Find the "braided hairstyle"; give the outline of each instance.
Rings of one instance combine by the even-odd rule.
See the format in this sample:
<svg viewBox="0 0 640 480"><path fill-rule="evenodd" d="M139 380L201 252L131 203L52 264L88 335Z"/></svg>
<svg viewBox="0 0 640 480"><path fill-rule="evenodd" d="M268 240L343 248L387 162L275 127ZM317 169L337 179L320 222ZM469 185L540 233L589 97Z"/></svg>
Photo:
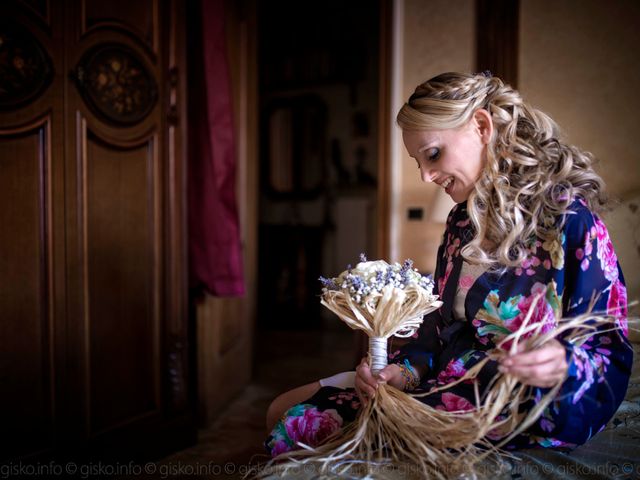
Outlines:
<svg viewBox="0 0 640 480"><path fill-rule="evenodd" d="M601 212L607 201L604 183L593 168L594 156L560 140L559 126L548 116L524 101L518 91L489 73L471 74L449 72L441 74L419 85L397 115L398 125L404 130L435 130L454 129L466 125L476 110L482 108L490 113L494 127L493 135L486 149L487 157L486 165L467 202L467 209L475 231L474 238L462 250L463 257L471 263L484 264L493 269L520 265L528 257L532 241L539 238L549 242L557 239L569 206L576 197L584 200L592 211Z"/></svg>

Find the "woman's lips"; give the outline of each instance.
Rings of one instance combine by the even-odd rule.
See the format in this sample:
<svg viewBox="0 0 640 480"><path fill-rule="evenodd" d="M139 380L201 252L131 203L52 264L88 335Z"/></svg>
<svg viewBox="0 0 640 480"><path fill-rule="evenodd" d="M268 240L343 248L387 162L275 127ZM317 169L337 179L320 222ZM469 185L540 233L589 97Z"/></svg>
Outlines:
<svg viewBox="0 0 640 480"><path fill-rule="evenodd" d="M455 181L453 177L449 177L443 182L442 182L441 186L444 188L446 193L449 194Z"/></svg>

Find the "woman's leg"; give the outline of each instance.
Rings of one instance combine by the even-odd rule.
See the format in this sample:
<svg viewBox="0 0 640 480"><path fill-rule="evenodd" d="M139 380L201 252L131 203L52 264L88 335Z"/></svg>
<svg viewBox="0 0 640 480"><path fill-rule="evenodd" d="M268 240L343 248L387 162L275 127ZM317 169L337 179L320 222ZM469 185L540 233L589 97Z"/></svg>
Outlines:
<svg viewBox="0 0 640 480"><path fill-rule="evenodd" d="M267 411L266 421L267 433L271 432L276 423L289 408L313 396L321 387L320 381L315 381L288 391L280 395L273 400Z"/></svg>
<svg viewBox="0 0 640 480"><path fill-rule="evenodd" d="M322 387L331 386L345 389L355 387L355 371L350 371L346 372L341 372L332 376L295 388L280 395L272 402L267 412L266 422L267 432L271 432L276 423L289 408L310 398Z"/></svg>

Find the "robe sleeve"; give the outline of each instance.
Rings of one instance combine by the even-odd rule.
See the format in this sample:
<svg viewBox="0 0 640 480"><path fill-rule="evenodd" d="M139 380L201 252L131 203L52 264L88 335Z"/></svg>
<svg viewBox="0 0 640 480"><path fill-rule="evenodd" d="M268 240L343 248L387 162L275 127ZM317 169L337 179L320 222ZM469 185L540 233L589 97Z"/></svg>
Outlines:
<svg viewBox="0 0 640 480"><path fill-rule="evenodd" d="M398 341L392 337L390 344L388 359L389 363L403 364L407 360L413 367L426 367L425 372L432 369L434 360L438 356L442 349L439 337L440 328L442 323L440 309L438 309L424 316L423 321L416 333L407 341L398 348L392 346ZM438 250L436 266L434 274L434 294L442 295L438 292L439 279L442 275L442 254L445 247L444 243L444 239L448 238L446 230L443 241Z"/></svg>
<svg viewBox="0 0 640 480"><path fill-rule="evenodd" d="M564 278L563 301L563 314L566 318L587 312L593 295L597 298L593 312L608 312L616 317L616 325L601 327L581 345L564 339L560 339L567 349L569 372L553 408L556 425L551 435L567 443L582 444L603 428L612 417L624 398L627 388L631 370L633 351L627 339L627 300L624 279L606 227L600 218L582 205L573 213L568 215L563 231L564 268L561 272Z"/></svg>

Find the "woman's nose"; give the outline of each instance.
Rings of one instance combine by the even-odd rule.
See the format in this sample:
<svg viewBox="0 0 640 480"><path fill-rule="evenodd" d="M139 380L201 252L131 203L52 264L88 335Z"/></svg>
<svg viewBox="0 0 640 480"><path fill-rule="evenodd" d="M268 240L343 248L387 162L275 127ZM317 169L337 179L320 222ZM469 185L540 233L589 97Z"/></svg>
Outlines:
<svg viewBox="0 0 640 480"><path fill-rule="evenodd" d="M433 172L430 170L423 168L421 168L421 175L422 181L426 183L430 183L433 182Z"/></svg>

